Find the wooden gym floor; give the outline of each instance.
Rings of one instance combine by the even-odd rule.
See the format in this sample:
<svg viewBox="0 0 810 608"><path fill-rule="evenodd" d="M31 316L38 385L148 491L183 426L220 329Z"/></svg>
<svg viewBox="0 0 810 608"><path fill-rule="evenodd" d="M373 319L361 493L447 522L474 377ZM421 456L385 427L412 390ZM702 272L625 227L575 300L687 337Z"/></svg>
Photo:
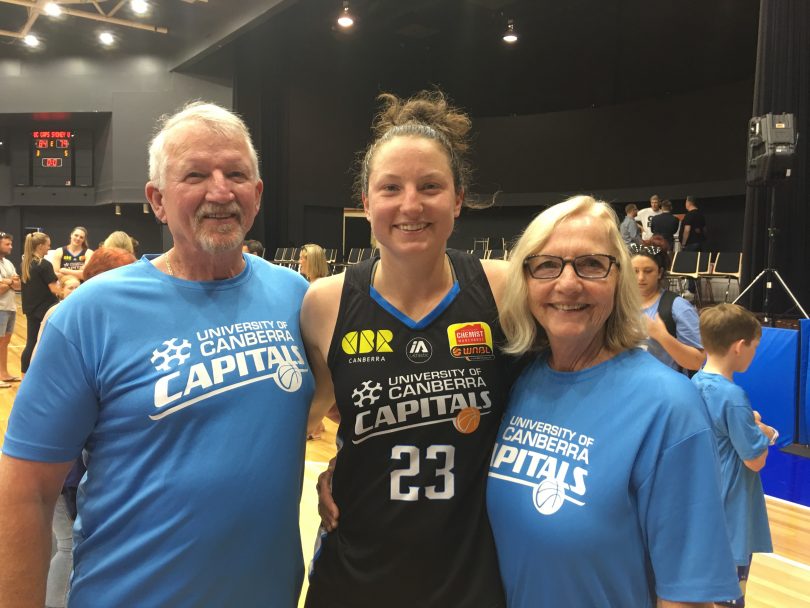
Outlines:
<svg viewBox="0 0 810 608"><path fill-rule="evenodd" d="M750 608L810 608L810 507L770 497L766 497L775 554L755 554L749 579L746 605ZM301 501L300 524L305 563L307 567L312 556L319 520L317 512L317 497L314 489L318 476L335 453L335 437L336 425L325 419L327 430L320 439L311 441L307 443L305 476ZM26 334L25 319L19 307L14 335L9 346L9 373L20 376L19 357L24 347ZM0 389L0 447L18 385L14 384L11 388ZM299 605L303 606L306 589L306 580Z"/></svg>

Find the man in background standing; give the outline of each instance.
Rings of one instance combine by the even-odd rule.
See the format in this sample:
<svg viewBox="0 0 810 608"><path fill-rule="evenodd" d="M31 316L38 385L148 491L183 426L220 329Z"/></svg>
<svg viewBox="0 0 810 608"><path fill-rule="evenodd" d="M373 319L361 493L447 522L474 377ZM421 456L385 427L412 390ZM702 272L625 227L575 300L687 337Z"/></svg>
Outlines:
<svg viewBox="0 0 810 608"><path fill-rule="evenodd" d="M641 209L638 213L636 220L641 222L642 226L642 240L646 242L652 237L653 233L651 227L651 222L653 218L661 213L661 207L659 195L655 194L650 199L650 207Z"/></svg>
<svg viewBox="0 0 810 608"><path fill-rule="evenodd" d="M671 213L672 209L672 203L668 200L664 200L661 204L661 208L662 212L652 218L651 225L652 234L661 236L665 238L670 246L670 251L674 251L674 240L679 228L680 221Z"/></svg>
<svg viewBox="0 0 810 608"><path fill-rule="evenodd" d="M697 206L695 197L691 196L686 197L685 205L687 212L681 224L682 228L681 236L680 240L682 249L686 251L703 251L706 238L706 222L702 211ZM689 300L696 290L696 281L690 278L688 281L688 290L682 295Z"/></svg>
<svg viewBox="0 0 810 608"><path fill-rule="evenodd" d="M625 210L626 216L620 225L620 233L626 245L628 246L633 243L640 245L641 243L641 234L635 219L638 213L638 209L636 205L632 203L625 205Z"/></svg>
<svg viewBox="0 0 810 608"><path fill-rule="evenodd" d="M8 347L13 334L16 320L16 308L15 291L21 290L20 279L12 262L6 258L11 254L13 246L13 238L11 234L0 232L0 329L2 333L0 337L0 388L7 388L11 386L10 382L18 382L21 378L11 375L8 369Z"/></svg>

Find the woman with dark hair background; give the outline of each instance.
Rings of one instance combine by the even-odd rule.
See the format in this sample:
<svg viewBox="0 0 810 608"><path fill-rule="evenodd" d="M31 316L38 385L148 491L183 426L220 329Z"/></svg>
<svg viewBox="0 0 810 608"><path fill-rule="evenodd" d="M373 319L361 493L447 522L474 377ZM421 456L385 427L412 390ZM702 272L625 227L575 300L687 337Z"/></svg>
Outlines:
<svg viewBox="0 0 810 608"><path fill-rule="evenodd" d="M666 270L669 266L667 243L663 237L655 235L649 245L630 245L630 251L632 264L642 301L642 310L649 337L646 342L648 352L673 369L699 370L705 360L705 356L700 338L698 313L691 303L667 289Z"/></svg>

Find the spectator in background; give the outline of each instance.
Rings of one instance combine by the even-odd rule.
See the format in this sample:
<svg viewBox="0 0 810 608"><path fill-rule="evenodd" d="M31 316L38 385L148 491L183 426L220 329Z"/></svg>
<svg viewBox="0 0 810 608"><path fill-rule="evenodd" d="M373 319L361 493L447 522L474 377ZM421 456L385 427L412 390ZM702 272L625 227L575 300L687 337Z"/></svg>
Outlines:
<svg viewBox="0 0 810 608"><path fill-rule="evenodd" d="M636 220L642 222L642 240L646 242L654 235L651 228L651 222L654 217L662 213L659 195L655 194L650 199L650 207L639 210Z"/></svg>
<svg viewBox="0 0 810 608"><path fill-rule="evenodd" d="M638 213L638 209L636 205L632 203L625 205L625 210L626 216L620 226L620 231L622 238L627 246L634 244L641 245L641 236L639 228L635 220Z"/></svg>
<svg viewBox="0 0 810 608"><path fill-rule="evenodd" d="M689 251L704 251L707 233L705 217L702 211L700 211L693 196L687 196L685 201L686 213L681 224L682 230L680 239L682 250ZM697 288L696 279L688 278L688 290L682 295L688 299L692 299Z"/></svg>
<svg viewBox="0 0 810 608"><path fill-rule="evenodd" d="M653 241L658 245L630 245L631 261L642 302L642 317L649 336L644 346L648 352L666 365L680 371L681 369L696 370L703 364L705 357L700 339L698 314L692 304L676 294L666 289L666 270L669 265L667 251L662 247L666 242L661 236L654 236Z"/></svg>
<svg viewBox="0 0 810 608"><path fill-rule="evenodd" d="M329 269L324 250L322 247L316 244L306 244L301 249L299 257L299 272L311 283L320 278L329 276Z"/></svg>
<svg viewBox="0 0 810 608"><path fill-rule="evenodd" d="M746 372L753 359L762 333L760 323L752 313L735 304L722 304L701 311L700 332L708 354L706 366L691 379L700 392L712 423L719 453L722 495L733 557L736 563L741 592L740 597L730 602L718 602L716 606L745 607L745 590L753 552L773 552L763 488L759 472L765 466L769 446L775 445L778 433L775 429L763 423L758 413L752 409L750 401L745 391L734 383L734 372Z"/></svg>
<svg viewBox="0 0 810 608"><path fill-rule="evenodd" d="M93 251L87 247L88 235L87 229L81 226L75 226L71 233L69 244L56 249L51 253L50 261L57 274L65 274L76 277L81 280L83 266L91 258Z"/></svg>
<svg viewBox="0 0 810 608"><path fill-rule="evenodd" d="M20 278L12 262L6 258L11 254L13 246L13 235L0 231L0 329L3 333L0 333L0 388L8 388L11 382L17 382L21 379L16 376L12 376L8 369L8 346L14 331L16 320L16 302L14 292L21 289Z"/></svg>
<svg viewBox="0 0 810 608"><path fill-rule="evenodd" d="M47 234L40 232L35 232L26 236L21 274L22 306L27 322L27 342L21 356L21 369L23 373L27 372L43 318L50 307L57 302L60 294L58 280L51 262L45 258L50 246L50 239Z"/></svg>
<svg viewBox="0 0 810 608"><path fill-rule="evenodd" d="M264 248L261 242L257 240L245 240L243 244L242 249L243 253L248 253L259 257L263 257L264 252Z"/></svg>
<svg viewBox="0 0 810 608"><path fill-rule="evenodd" d="M102 247L108 248L112 247L122 249L133 255L135 250L133 240L125 231L113 231L102 244Z"/></svg>
<svg viewBox="0 0 810 608"><path fill-rule="evenodd" d="M670 251L674 251L675 234L677 234L680 222L672 213L672 203L668 200L664 200L661 204L661 213L653 217L651 221L651 227L653 236L660 235L667 241Z"/></svg>

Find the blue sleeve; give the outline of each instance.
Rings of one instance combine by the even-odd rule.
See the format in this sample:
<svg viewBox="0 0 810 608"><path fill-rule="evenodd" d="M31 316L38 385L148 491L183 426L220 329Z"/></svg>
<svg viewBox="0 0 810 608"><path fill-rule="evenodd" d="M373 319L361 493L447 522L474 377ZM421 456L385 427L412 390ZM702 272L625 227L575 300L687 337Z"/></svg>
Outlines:
<svg viewBox="0 0 810 608"><path fill-rule="evenodd" d="M699 349L703 350L699 328L699 317L697 311L693 305L680 296L673 301L672 312L676 325L676 337L680 342Z"/></svg>
<svg viewBox="0 0 810 608"><path fill-rule="evenodd" d="M87 371L82 354L63 334L51 320L46 326L31 365L22 382L11 413L3 446L3 453L19 459L47 462L65 462L75 459L80 453L94 427L98 414L98 403L92 377Z"/></svg>
<svg viewBox="0 0 810 608"><path fill-rule="evenodd" d="M638 489L639 518L646 539L656 583L656 592L660 598L674 601L691 602L731 600L739 597L739 588L730 546L719 487L718 466L713 434L710 429L704 429L665 449L661 454L652 473Z"/></svg>
<svg viewBox="0 0 810 608"><path fill-rule="evenodd" d="M725 409L725 418L730 441L734 449L742 460L751 460L762 454L769 447L769 441L767 437L755 423L752 409L747 405L731 405Z"/></svg>

